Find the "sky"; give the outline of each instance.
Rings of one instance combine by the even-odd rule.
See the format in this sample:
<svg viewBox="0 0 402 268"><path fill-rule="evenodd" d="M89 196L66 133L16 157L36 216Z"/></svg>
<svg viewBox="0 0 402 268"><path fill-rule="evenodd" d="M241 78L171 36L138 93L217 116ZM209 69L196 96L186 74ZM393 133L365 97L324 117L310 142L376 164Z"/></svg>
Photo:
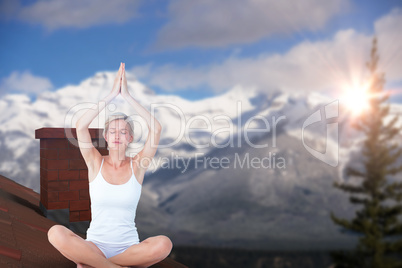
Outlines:
<svg viewBox="0 0 402 268"><path fill-rule="evenodd" d="M373 1L369 0L305 0L291 1L263 0L116 0L112 1L106 0L28 0L0 0L0 97L6 94L26 94L32 96L73 84L77 84L101 71L117 71L120 62L125 62L127 71L132 72L137 79L158 93L178 95L189 100L196 100L220 94L236 86L241 86L244 90L255 88L268 92L277 90L300 93L319 91L335 96L341 92L360 85L366 74L365 64L368 60L373 36L378 37L380 61L379 68L386 76L386 88L394 93L392 101L402 102L402 0Z"/></svg>

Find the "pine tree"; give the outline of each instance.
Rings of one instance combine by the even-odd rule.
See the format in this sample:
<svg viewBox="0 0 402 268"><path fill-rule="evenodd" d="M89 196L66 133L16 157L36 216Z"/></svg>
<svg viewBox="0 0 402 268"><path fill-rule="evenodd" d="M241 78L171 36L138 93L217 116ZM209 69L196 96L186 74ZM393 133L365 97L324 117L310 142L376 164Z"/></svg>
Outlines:
<svg viewBox="0 0 402 268"><path fill-rule="evenodd" d="M388 103L389 95L383 88L385 82L384 74L377 71L377 66L379 58L377 51L377 39L374 37L370 60L367 64L370 76L370 81L368 90L370 95L369 104L369 111L360 117L353 127L364 133L363 155L362 162L364 171L350 167L346 167L346 176L353 176L359 179L359 183L334 183L335 187L351 194L349 198L350 202L359 206L353 219L349 220L337 218L331 211L331 219L344 230L350 231L359 234L360 238L356 247L352 252L337 251L330 253L337 268L345 267L362 268L368 267L373 268L389 268L402 267L402 182L395 180L391 181L389 177L402 171L402 165L398 165L397 159L402 155L402 149L394 142L401 129L395 126L399 118L395 115L390 122L385 122L385 118L390 114L390 107Z"/></svg>

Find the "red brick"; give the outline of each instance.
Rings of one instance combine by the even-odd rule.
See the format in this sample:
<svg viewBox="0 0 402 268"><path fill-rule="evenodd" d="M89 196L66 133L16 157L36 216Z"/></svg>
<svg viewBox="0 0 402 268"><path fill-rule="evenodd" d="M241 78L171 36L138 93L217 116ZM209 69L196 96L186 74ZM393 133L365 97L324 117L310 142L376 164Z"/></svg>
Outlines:
<svg viewBox="0 0 402 268"><path fill-rule="evenodd" d="M69 221L71 222L75 222L80 221L80 215L79 211L70 211L69 216Z"/></svg>
<svg viewBox="0 0 402 268"><path fill-rule="evenodd" d="M53 181L58 180L58 170L47 170L42 168L41 167L40 172L41 177L42 177L48 181Z"/></svg>
<svg viewBox="0 0 402 268"><path fill-rule="evenodd" d="M47 169L47 159L41 157L40 160L40 168L45 169Z"/></svg>
<svg viewBox="0 0 402 268"><path fill-rule="evenodd" d="M56 149L40 149L40 157L47 159L58 159L58 150Z"/></svg>
<svg viewBox="0 0 402 268"><path fill-rule="evenodd" d="M69 181L50 181L52 182L48 182L48 191L64 191L68 190L69 185Z"/></svg>
<svg viewBox="0 0 402 268"><path fill-rule="evenodd" d="M59 152L59 159L80 159L82 158L81 153L78 148L74 149L60 149Z"/></svg>
<svg viewBox="0 0 402 268"><path fill-rule="evenodd" d="M46 143L46 139L41 139L40 142L40 148L46 148L46 145L45 147Z"/></svg>
<svg viewBox="0 0 402 268"><path fill-rule="evenodd" d="M68 208L69 206L69 205L68 201L65 201L61 202L48 202L48 209L61 209Z"/></svg>
<svg viewBox="0 0 402 268"><path fill-rule="evenodd" d="M47 170L47 177L48 181L57 181L59 177L59 175L58 177L59 171L57 170Z"/></svg>
<svg viewBox="0 0 402 268"><path fill-rule="evenodd" d="M41 197L40 201L44 207L48 209L48 203L45 199Z"/></svg>
<svg viewBox="0 0 402 268"><path fill-rule="evenodd" d="M88 170L80 170L79 173L79 178L83 180L86 179L84 180L88 180Z"/></svg>
<svg viewBox="0 0 402 268"><path fill-rule="evenodd" d="M46 142L46 148L51 148L55 149L58 148L68 148L69 144L68 140L66 139L47 139Z"/></svg>
<svg viewBox="0 0 402 268"><path fill-rule="evenodd" d="M59 170L59 180L79 180L80 178L79 170Z"/></svg>
<svg viewBox="0 0 402 268"><path fill-rule="evenodd" d="M107 143L105 139L101 138L97 139L92 139L92 143L94 147L99 149L100 148L107 148Z"/></svg>
<svg viewBox="0 0 402 268"><path fill-rule="evenodd" d="M79 180L75 181L70 181L70 190L76 190L85 189L89 189L89 184L88 180Z"/></svg>
<svg viewBox="0 0 402 268"><path fill-rule="evenodd" d="M80 200L78 201L70 201L70 211L84 210L88 210L90 209L89 200Z"/></svg>
<svg viewBox="0 0 402 268"><path fill-rule="evenodd" d="M48 180L44 177L43 177L41 173L40 178L40 186L47 190L48 188Z"/></svg>
<svg viewBox="0 0 402 268"><path fill-rule="evenodd" d="M68 160L70 161L70 165L69 168L72 169L87 169L87 167L84 160L82 159L79 159L75 160Z"/></svg>
<svg viewBox="0 0 402 268"><path fill-rule="evenodd" d="M59 196L59 200L61 201L74 200L79 200L79 191L60 191L62 192L58 192Z"/></svg>
<svg viewBox="0 0 402 268"><path fill-rule="evenodd" d="M86 211L81 211L79 212L80 214L79 218L81 222L82 221L90 221L91 219L91 214L90 210L84 210Z"/></svg>
<svg viewBox="0 0 402 268"><path fill-rule="evenodd" d="M42 193L45 193L43 195L46 195L47 197L47 190L41 186L40 189L40 195L42 196Z"/></svg>
<svg viewBox="0 0 402 268"><path fill-rule="evenodd" d="M77 137L70 137L72 138L68 138L67 140L69 144L69 148L74 149L79 149Z"/></svg>
<svg viewBox="0 0 402 268"><path fill-rule="evenodd" d="M44 177L47 177L47 169L41 168L40 169L40 175Z"/></svg>
<svg viewBox="0 0 402 268"><path fill-rule="evenodd" d="M40 201L45 208L48 209L48 202L44 200L43 201L42 197Z"/></svg>
<svg viewBox="0 0 402 268"><path fill-rule="evenodd" d="M83 189L79 191L80 193L79 197L81 198L79 198L80 200L85 199L90 199L89 192L89 190L87 189Z"/></svg>
<svg viewBox="0 0 402 268"><path fill-rule="evenodd" d="M57 128L43 127L45 128L36 129L35 132L35 139L45 139L54 138L52 139L58 138L60 139L68 137L69 139L71 135L71 137L76 138L76 129L74 128ZM90 135L93 139L102 138L103 129L93 128L89 128Z"/></svg>
<svg viewBox="0 0 402 268"><path fill-rule="evenodd" d="M48 193L42 186L40 189L40 200L43 205L47 208L48 208Z"/></svg>
<svg viewBox="0 0 402 268"><path fill-rule="evenodd" d="M103 156L110 154L108 153L110 152L106 149L98 149L99 153Z"/></svg>
<svg viewBox="0 0 402 268"><path fill-rule="evenodd" d="M65 139L41 139L40 144L40 148L56 149L59 148L68 148L68 141Z"/></svg>
<svg viewBox="0 0 402 268"><path fill-rule="evenodd" d="M53 169L68 169L69 165L68 160L49 160L51 159L47 160L47 168L48 170Z"/></svg>
<svg viewBox="0 0 402 268"><path fill-rule="evenodd" d="M58 159L58 149L43 149L41 150L46 150L46 158L49 159Z"/></svg>
<svg viewBox="0 0 402 268"><path fill-rule="evenodd" d="M48 192L48 201L51 202L55 202L59 201L59 197L58 193L60 192ZM61 199L60 201L62 201Z"/></svg>

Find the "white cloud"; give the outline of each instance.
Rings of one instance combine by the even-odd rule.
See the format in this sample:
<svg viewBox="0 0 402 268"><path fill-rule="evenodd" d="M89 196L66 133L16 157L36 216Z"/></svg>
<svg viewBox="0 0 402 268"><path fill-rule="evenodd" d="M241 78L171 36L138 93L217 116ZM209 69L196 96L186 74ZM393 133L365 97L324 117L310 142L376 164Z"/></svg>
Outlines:
<svg viewBox="0 0 402 268"><path fill-rule="evenodd" d="M97 25L112 23L124 23L137 15L137 9L139 4L139 0L115 0L111 1L107 0L71 0L67 1L61 0L40 0L27 6L19 4L18 8L15 6L8 8L9 12L13 12L18 19L34 24L38 24L42 25L49 30L53 30L61 28L86 28Z"/></svg>
<svg viewBox="0 0 402 268"><path fill-rule="evenodd" d="M331 89L342 81L348 81L350 72L356 75L364 68L364 63L367 58L371 39L352 30L346 30L337 33L332 40L316 42L305 41L299 44L283 55L277 54L261 54L256 57L244 58L233 56L222 62L200 67L168 65L158 66L150 65L138 66L132 70L138 78L143 80L151 86L157 86L167 91L176 91L202 87L206 85L217 92L224 91L238 84L249 87L255 87L268 90L279 89L286 91L309 91Z"/></svg>
<svg viewBox="0 0 402 268"><path fill-rule="evenodd" d="M32 75L29 71L20 72L18 71L14 71L7 77L3 78L0 84L0 95L3 95L13 93L25 93L29 95L41 93L41 92L50 90L54 87L51 82L48 78L40 77Z"/></svg>
<svg viewBox="0 0 402 268"><path fill-rule="evenodd" d="M179 48L188 46L211 47L223 47L231 44L242 43L250 43L274 34L287 34L306 29L311 30L318 30L323 28L330 18L349 7L348 0L333 0L329 1L315 0L282 1L274 0L200 0L196 1L180 0L172 0L169 7L169 22L159 31L156 47L161 48Z"/></svg>
<svg viewBox="0 0 402 268"><path fill-rule="evenodd" d="M380 57L380 61L379 68L386 71L386 79L391 81L396 80L402 80L402 32L400 28L402 24L402 9L394 9L387 15L383 17L376 21L375 26L375 30L378 36L379 41Z"/></svg>
<svg viewBox="0 0 402 268"><path fill-rule="evenodd" d="M156 66L152 64L137 67L132 70L138 77L151 86L157 86L167 91L177 91L209 87L218 92L224 91L236 85L250 86L269 91L273 89L279 89L290 92L327 91L344 89L347 84L351 86L362 81L367 73L365 63L369 60L372 36L359 33L352 29L348 29L337 32L331 39L318 41L305 41L296 45L284 54L261 54L255 57L242 57L236 54L223 61L199 67L170 65ZM375 22L376 34L379 38L379 51L381 62L379 68L386 73L387 82L402 82L402 67L401 52L402 33L398 30L402 21L402 10L395 10Z"/></svg>

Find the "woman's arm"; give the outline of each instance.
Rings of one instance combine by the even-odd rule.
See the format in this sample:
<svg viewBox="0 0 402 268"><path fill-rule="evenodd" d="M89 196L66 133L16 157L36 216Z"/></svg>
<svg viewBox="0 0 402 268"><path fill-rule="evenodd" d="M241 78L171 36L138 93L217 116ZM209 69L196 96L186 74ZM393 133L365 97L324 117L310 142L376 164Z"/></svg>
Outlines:
<svg viewBox="0 0 402 268"><path fill-rule="evenodd" d="M93 120L105 107L107 105L120 93L121 87L122 63L115 79L112 91L104 99L100 101L87 111L81 116L76 123L76 130L78 142L79 147L82 155L88 167L89 172L93 172L94 161L97 157L101 157L101 156L97 149L93 146L91 137L89 131L89 126Z"/></svg>
<svg viewBox="0 0 402 268"><path fill-rule="evenodd" d="M140 161L144 165L141 167L147 168L151 162L152 159L155 154L159 143L162 127L158 120L154 117L141 105L132 97L128 91L127 82L125 74L125 65L123 62L122 81L121 94L124 98L136 111L146 122L148 126L149 132L147 139L145 143L144 147L138 154L140 158L144 158L148 161ZM153 136L154 143L152 145L151 136Z"/></svg>

